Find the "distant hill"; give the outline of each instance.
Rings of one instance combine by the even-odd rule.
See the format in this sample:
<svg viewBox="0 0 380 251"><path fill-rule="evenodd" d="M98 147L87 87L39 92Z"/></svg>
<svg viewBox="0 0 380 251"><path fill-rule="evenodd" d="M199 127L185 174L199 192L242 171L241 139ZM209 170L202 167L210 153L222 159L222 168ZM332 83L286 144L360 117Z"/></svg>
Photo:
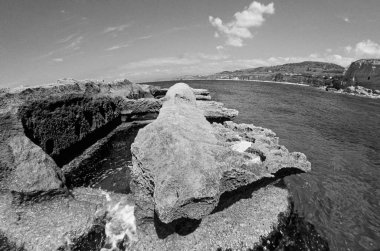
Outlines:
<svg viewBox="0 0 380 251"><path fill-rule="evenodd" d="M380 89L380 59L362 59L352 63L344 74L344 78L348 85L358 85L373 89Z"/></svg>
<svg viewBox="0 0 380 251"><path fill-rule="evenodd" d="M272 66L266 67L262 67L246 69L234 71L233 73L249 74L260 73L280 73L287 74L285 73L292 74L309 74L313 75L318 74L326 75L337 74L342 74L344 70L343 67L336 64L320 62L307 61L303 62L297 63L292 63L281 65ZM228 72L226 71L221 74Z"/></svg>
<svg viewBox="0 0 380 251"><path fill-rule="evenodd" d="M318 86L329 85L332 83L326 83L333 80L340 81L343 77L344 67L331 63L308 61L295 63L265 67L261 67L237 70L235 71L226 71L206 76L199 77L199 76L193 78L202 79L225 79L248 80L277 81L284 82L303 83Z"/></svg>

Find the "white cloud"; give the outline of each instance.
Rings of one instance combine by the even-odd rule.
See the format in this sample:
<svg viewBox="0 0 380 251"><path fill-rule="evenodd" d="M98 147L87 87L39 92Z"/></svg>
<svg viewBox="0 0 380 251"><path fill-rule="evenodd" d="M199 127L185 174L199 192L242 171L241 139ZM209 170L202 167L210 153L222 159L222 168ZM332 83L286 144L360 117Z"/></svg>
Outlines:
<svg viewBox="0 0 380 251"><path fill-rule="evenodd" d="M380 57L380 45L377 43L370 40L366 40L368 41L362 41L356 44L355 48L355 52L357 56L364 57Z"/></svg>
<svg viewBox="0 0 380 251"><path fill-rule="evenodd" d="M352 49L353 49L352 46L348 46L344 47L345 52L347 53L351 53Z"/></svg>
<svg viewBox="0 0 380 251"><path fill-rule="evenodd" d="M244 45L243 40L252 38L253 36L249 29L254 27L258 27L262 25L265 21L264 14L274 14L274 4L272 3L265 5L255 1L254 1L241 12L236 12L234 15L234 20L228 23L224 24L222 20L218 17L209 16L209 21L217 30L216 37L218 37L219 33L225 36L227 40L226 40L225 44L231 46L237 47L241 47Z"/></svg>
<svg viewBox="0 0 380 251"><path fill-rule="evenodd" d="M147 35L145 36L141 36L136 38L136 40L144 40L149 39L153 37L153 35Z"/></svg>
<svg viewBox="0 0 380 251"><path fill-rule="evenodd" d="M65 43L71 40L79 34L77 33L73 33L69 35L68 36L61 39L56 42L58 43Z"/></svg>
<svg viewBox="0 0 380 251"><path fill-rule="evenodd" d="M121 32L125 30L127 28L131 26L130 24L124 24L122 25L110 27L107 27L103 32L104 34L112 32Z"/></svg>
<svg viewBox="0 0 380 251"><path fill-rule="evenodd" d="M189 65L194 64L199 62L199 59L195 59L183 57L164 57L162 58L152 58L144 60L133 62L127 64L122 67L124 69L130 69L147 68L161 66L182 65Z"/></svg>
<svg viewBox="0 0 380 251"><path fill-rule="evenodd" d="M230 56L223 54L209 54L199 53L195 55L195 57L199 57L199 58L207 60L216 61L224 59L226 59Z"/></svg>
<svg viewBox="0 0 380 251"><path fill-rule="evenodd" d="M79 46L82 42L84 38L83 36L78 36L76 37L70 41L70 45L69 43L65 48L65 49L69 49L76 50L80 49L80 46Z"/></svg>
<svg viewBox="0 0 380 251"><path fill-rule="evenodd" d="M217 48L216 49L219 51L223 50L225 48L223 46L219 45L215 47Z"/></svg>
<svg viewBox="0 0 380 251"><path fill-rule="evenodd" d="M125 48L131 46L127 43L125 44L121 44L110 47L104 50L108 51L119 50L117 49Z"/></svg>

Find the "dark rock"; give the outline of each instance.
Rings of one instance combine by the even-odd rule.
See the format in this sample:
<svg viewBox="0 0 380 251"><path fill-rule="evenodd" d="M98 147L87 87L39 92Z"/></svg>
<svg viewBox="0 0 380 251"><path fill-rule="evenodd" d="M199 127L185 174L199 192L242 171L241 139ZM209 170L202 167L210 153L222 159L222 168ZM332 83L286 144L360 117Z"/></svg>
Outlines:
<svg viewBox="0 0 380 251"><path fill-rule="evenodd" d="M181 218L186 218L198 220L207 215L216 207L222 194L266 177L271 177L282 168L296 168L302 171L310 171L310 164L302 153L289 153L284 146L279 146L273 132L250 125L239 125L232 123L211 126L197 107L194 94L186 84L180 83L171 87L164 99L164 103L157 120L139 131L132 148L133 162L131 186L133 194L137 200L137 214L138 219L153 218L154 210L162 223L169 223ZM231 143L231 138L245 138L237 143Z"/></svg>
<svg viewBox="0 0 380 251"><path fill-rule="evenodd" d="M196 100L203 100L210 101L211 100L211 96L209 95L196 95L195 98L196 96Z"/></svg>
<svg viewBox="0 0 380 251"><path fill-rule="evenodd" d="M196 97L199 96L209 96L210 94L210 92L206 89L198 89L192 88L193 92Z"/></svg>

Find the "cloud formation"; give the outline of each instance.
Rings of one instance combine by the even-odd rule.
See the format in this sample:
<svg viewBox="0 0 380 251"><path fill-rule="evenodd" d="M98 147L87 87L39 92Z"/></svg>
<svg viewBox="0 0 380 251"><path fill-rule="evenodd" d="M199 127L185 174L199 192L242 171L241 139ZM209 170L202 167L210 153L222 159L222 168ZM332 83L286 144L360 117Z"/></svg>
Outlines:
<svg viewBox="0 0 380 251"><path fill-rule="evenodd" d="M265 22L264 14L274 14L274 4L272 3L265 5L255 1L254 0L251 4L242 11L234 13L234 18L231 22L224 24L222 20L218 17L209 16L209 21L214 28L218 29L214 36L218 37L222 34L226 39L225 44L229 46L240 47L244 46L243 40L252 38L253 36L249 28L259 27Z"/></svg>
<svg viewBox="0 0 380 251"><path fill-rule="evenodd" d="M164 57L160 58L151 58L139 61L133 62L127 64L122 67L124 69L134 69L145 68L162 66L181 65L189 65L194 64L200 62L198 61L200 60L191 58L183 57Z"/></svg>
<svg viewBox="0 0 380 251"><path fill-rule="evenodd" d="M132 25L128 24L124 24L122 25L110 27L107 27L103 32L104 34L112 32L121 32Z"/></svg>
<svg viewBox="0 0 380 251"><path fill-rule="evenodd" d="M110 47L104 50L109 51L117 50L119 49L128 47L131 45L128 43L124 43L126 44L120 44Z"/></svg>
<svg viewBox="0 0 380 251"><path fill-rule="evenodd" d="M377 43L370 40L365 41L365 40L356 44L355 48L355 52L357 56L366 57L380 57L380 45Z"/></svg>

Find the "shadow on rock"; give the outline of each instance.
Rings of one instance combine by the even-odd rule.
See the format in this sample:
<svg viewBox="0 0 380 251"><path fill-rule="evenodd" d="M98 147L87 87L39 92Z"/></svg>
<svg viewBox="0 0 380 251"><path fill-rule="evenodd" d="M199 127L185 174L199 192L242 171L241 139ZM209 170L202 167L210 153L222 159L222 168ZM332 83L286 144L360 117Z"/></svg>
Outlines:
<svg viewBox="0 0 380 251"><path fill-rule="evenodd" d="M170 235L177 233L178 235L185 236L193 232L197 229L201 222L201 220L198 220L182 218L175 220L172 222L168 224L166 224L160 221L157 215L155 213L154 220L154 224L156 231L157 235L160 239L164 239Z"/></svg>
<svg viewBox="0 0 380 251"><path fill-rule="evenodd" d="M290 175L304 173L300 169L294 168L284 168L275 173L274 177L268 178L263 178L257 181L232 191L223 193L219 200L218 206L214 209L212 213L216 213L225 209L242 199L248 199L252 197L252 193L268 185L277 181L276 185L282 187L286 187L282 179L283 178Z"/></svg>
<svg viewBox="0 0 380 251"><path fill-rule="evenodd" d="M311 223L307 222L304 218L299 216L294 210L294 204L291 200L291 207L289 215L282 213L279 216L279 221L280 223L276 230L274 230L267 238L262 238L260 247L259 245L250 250L258 251L271 250L290 250L294 251L311 250L330 251L327 240L322 237Z"/></svg>

